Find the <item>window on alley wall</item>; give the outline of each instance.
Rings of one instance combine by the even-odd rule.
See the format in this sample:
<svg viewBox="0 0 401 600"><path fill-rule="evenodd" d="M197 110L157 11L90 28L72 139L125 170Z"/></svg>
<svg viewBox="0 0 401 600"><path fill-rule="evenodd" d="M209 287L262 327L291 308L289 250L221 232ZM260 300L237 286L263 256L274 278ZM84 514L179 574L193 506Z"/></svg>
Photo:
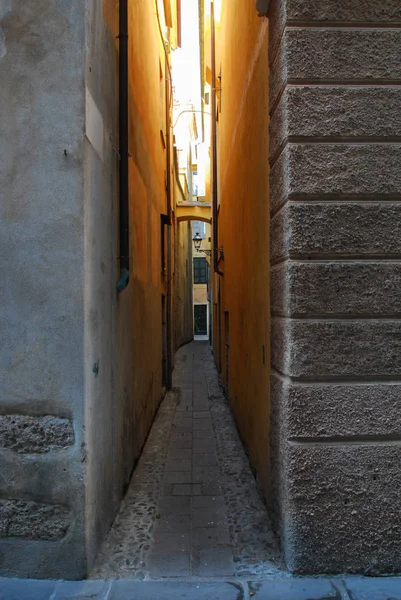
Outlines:
<svg viewBox="0 0 401 600"><path fill-rule="evenodd" d="M193 258L194 262L194 283L197 284L208 283L208 267L206 259L202 257Z"/></svg>

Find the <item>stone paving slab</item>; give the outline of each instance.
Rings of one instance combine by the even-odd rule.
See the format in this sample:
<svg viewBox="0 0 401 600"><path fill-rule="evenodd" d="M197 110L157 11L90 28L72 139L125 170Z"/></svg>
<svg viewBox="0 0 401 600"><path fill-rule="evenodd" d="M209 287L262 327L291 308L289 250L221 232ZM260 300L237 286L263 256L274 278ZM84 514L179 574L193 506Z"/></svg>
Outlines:
<svg viewBox="0 0 401 600"><path fill-rule="evenodd" d="M50 600L107 600L111 585L110 583L102 580L96 581L67 581L59 582L56 586L53 594Z"/></svg>
<svg viewBox="0 0 401 600"><path fill-rule="evenodd" d="M233 559L232 549L230 545L218 545L216 546L203 547L193 553L192 564L192 573L197 576L202 576L206 577L210 576L233 577L235 573L235 567Z"/></svg>
<svg viewBox="0 0 401 600"><path fill-rule="evenodd" d="M174 515L191 515L191 496L162 496L159 501L159 511L161 516Z"/></svg>
<svg viewBox="0 0 401 600"><path fill-rule="evenodd" d="M23 580L17 579L0 579L0 600L49 600L56 586L56 581Z"/></svg>
<svg viewBox="0 0 401 600"><path fill-rule="evenodd" d="M345 586L351 600L401 600L401 578L399 577L362 578L356 577L345 579Z"/></svg>
<svg viewBox="0 0 401 600"><path fill-rule="evenodd" d="M257 582L249 584L249 595L256 600L339 600L348 598L342 592L342 583L338 581L337 585L328 579L300 578L290 578L288 579L274 580L263 582Z"/></svg>
<svg viewBox="0 0 401 600"><path fill-rule="evenodd" d="M226 580L226 575L212 580L196 579L187 580L139 581L135 579L70 581L33 580L0 578L0 600L255 600L401 600L401 577L364 577L352 576L340 578L314 577L276 577L259 581L247 582L243 580Z"/></svg>
<svg viewBox="0 0 401 600"><path fill-rule="evenodd" d="M187 345L177 352L173 380L173 389L161 406L118 516L104 543L91 576L93 578L125 578L148 579L194 577L243 577L278 572L279 556L268 516L240 440L227 402L222 393L208 343L199 342Z"/></svg>
<svg viewBox="0 0 401 600"><path fill-rule="evenodd" d="M191 574L191 556L190 552L185 552L181 551L177 552L171 552L167 554L159 554L154 551L148 558L148 568L152 574L152 578L171 577L189 577Z"/></svg>
<svg viewBox="0 0 401 600"><path fill-rule="evenodd" d="M184 582L180 583L154 582L142 582L120 581L113 585L108 600L216 600L240 600L244 597L241 587L231 583L223 582L196 582L192 583Z"/></svg>

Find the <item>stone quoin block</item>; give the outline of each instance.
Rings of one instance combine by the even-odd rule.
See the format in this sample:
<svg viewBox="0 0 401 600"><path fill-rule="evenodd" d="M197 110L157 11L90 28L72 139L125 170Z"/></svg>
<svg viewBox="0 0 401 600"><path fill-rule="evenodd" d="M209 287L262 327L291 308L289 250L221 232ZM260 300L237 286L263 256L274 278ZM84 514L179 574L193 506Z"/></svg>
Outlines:
<svg viewBox="0 0 401 600"><path fill-rule="evenodd" d="M76 460L68 465L64 452L53 452L49 454L40 455L36 458L32 455L0 450L2 461L0 493L0 498L16 498L21 497L26 498L30 497L34 498L39 502L54 504L78 505L82 500L83 495L82 482L81 462L86 454L77 449L73 452Z"/></svg>
<svg viewBox="0 0 401 600"><path fill-rule="evenodd" d="M291 196L312 196L317 199L327 196L376 197L397 196L401 195L401 144L294 144L287 146L271 170L271 209L273 213Z"/></svg>
<svg viewBox="0 0 401 600"><path fill-rule="evenodd" d="M384 23L388 22L396 24L401 22L401 8L398 0L383 0L379 3L375 0L364 0L364 3L359 0L337 0L335 3L330 0L300 0L287 0L282 3L285 7L287 19L294 21L298 20L303 21L337 21L371 23Z"/></svg>
<svg viewBox="0 0 401 600"><path fill-rule="evenodd" d="M271 222L271 261L287 256L299 257L330 256L386 255L395 256L401 253L401 203L350 203L346 202L314 203L290 202L275 215Z"/></svg>
<svg viewBox="0 0 401 600"><path fill-rule="evenodd" d="M288 136L297 137L341 138L341 136L367 139L371 137L401 137L401 89L397 88L377 87L348 87L332 86L328 87L310 86L294 86L288 85L272 117L270 125L270 156L274 157L280 147Z"/></svg>
<svg viewBox="0 0 401 600"><path fill-rule="evenodd" d="M314 320L272 318L272 365L280 372L295 378L315 379L331 377L344 377L353 376L364 377L399 376L401 372L401 320L386 321L374 320L319 321Z"/></svg>
<svg viewBox="0 0 401 600"><path fill-rule="evenodd" d="M44 454L26 454L0 449L1 458L0 515L0 571L5 576L10 576L44 578L48 577L81 579L86 576L85 531L85 516L81 510L85 497L85 488L82 484L82 460L85 456L85 451L76 445L64 451L54 451ZM70 456L76 457L71 461L65 460ZM12 528L7 527L12 522Z"/></svg>
<svg viewBox="0 0 401 600"><path fill-rule="evenodd" d="M58 505L42 504L31 501L12 499L0 499L0 537L19 538L24 538L34 540L59 540L65 536L71 521L70 509Z"/></svg>
<svg viewBox="0 0 401 600"><path fill-rule="evenodd" d="M293 383L279 376L273 372L271 388L272 398L272 410L280 410L280 417L285 423L287 439L317 438L323 441L328 438L336 438L357 436L359 438L368 437L387 436L393 439L401 439L401 384L394 383L382 384L369 383L357 384L321 384L317 385Z"/></svg>
<svg viewBox="0 0 401 600"><path fill-rule="evenodd" d="M401 568L399 545L401 518L399 507L401 481L398 466L401 456L401 384L397 383L401 370L400 284L401 280L401 212L401 89L401 7L398 0L373 1L343 0L271 0L269 15L270 121L271 274L272 337L271 420L272 509L287 567L298 574L357 572L368 574L396 572Z"/></svg>
<svg viewBox="0 0 401 600"><path fill-rule="evenodd" d="M287 506L285 525L286 550L285 556L288 567L297 573L310 572L322 573L361 572L369 574L400 571L401 566L399 543L401 532L401 514L399 508L399 491L401 487L401 473L399 467L401 456L401 447L396 445L377 444L361 445L357 444L328 446L319 445L288 445L287 465L288 477L286 484Z"/></svg>
<svg viewBox="0 0 401 600"><path fill-rule="evenodd" d="M273 314L302 315L324 315L328 316L349 314L360 315L401 315L401 263L382 261L370 262L366 261L344 262L329 261L325 262L303 262L291 260L271 268L271 309Z"/></svg>
<svg viewBox="0 0 401 600"><path fill-rule="evenodd" d="M0 448L9 449L21 453L47 453L53 450L64 448L70 446L74 443L74 433L72 424L70 420L47 415L41 417L11 414L13 415L0 415Z"/></svg>
<svg viewBox="0 0 401 600"><path fill-rule="evenodd" d="M401 82L401 31L397 29L357 29L287 28L284 32L277 55L271 66L271 77L270 84L271 106L275 103L284 86L288 83L314 81L338 82L365 81L369 84L382 81Z"/></svg>
<svg viewBox="0 0 401 600"><path fill-rule="evenodd" d="M276 51L285 23L289 22L293 25L311 24L315 22L324 24L324 22L338 23L338 25L351 23L368 25L375 24L379 27L385 25L398 25L401 21L401 12L398 0L383 0L379 3L375 0L338 0L334 2L330 0L311 0L307 2L303 0L270 0L269 18L271 23L270 50L271 55Z"/></svg>

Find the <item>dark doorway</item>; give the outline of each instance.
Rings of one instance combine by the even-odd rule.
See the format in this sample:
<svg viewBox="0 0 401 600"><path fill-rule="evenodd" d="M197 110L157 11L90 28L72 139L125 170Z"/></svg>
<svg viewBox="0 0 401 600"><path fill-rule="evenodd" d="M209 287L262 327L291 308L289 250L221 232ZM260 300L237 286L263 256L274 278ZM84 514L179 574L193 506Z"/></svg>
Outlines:
<svg viewBox="0 0 401 600"><path fill-rule="evenodd" d="M225 310L224 314L225 332L225 367L224 388L227 399L228 398L229 372L229 312Z"/></svg>
<svg viewBox="0 0 401 600"><path fill-rule="evenodd" d="M167 321L166 300L166 296L162 295L161 301L162 319L162 388L166 387L167 381Z"/></svg>
<svg viewBox="0 0 401 600"><path fill-rule="evenodd" d="M194 333L196 336L201 335L207 335L208 331L207 326L207 304L200 304L198 305L194 305Z"/></svg>

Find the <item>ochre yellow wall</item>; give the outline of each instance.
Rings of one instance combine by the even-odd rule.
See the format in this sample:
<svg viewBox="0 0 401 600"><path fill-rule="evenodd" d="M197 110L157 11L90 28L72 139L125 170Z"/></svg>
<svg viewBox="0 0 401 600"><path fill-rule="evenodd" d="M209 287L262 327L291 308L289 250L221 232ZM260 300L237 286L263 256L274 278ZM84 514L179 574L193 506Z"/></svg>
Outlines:
<svg viewBox="0 0 401 600"><path fill-rule="evenodd" d="M219 218L219 245L224 248L224 277L220 278L221 294L221 368L223 383L227 387L229 399L242 437L266 496L269 489L269 232L268 163L268 39L267 20L258 17L253 3L240 0L225 0L217 33L218 53L221 58L221 109L218 122L218 185L220 205ZM215 357L219 363L219 326L215 319L213 324ZM214 303L217 307L218 276L214 276ZM229 312L229 341L225 334L225 312ZM218 61L217 74L220 69Z"/></svg>
<svg viewBox="0 0 401 600"><path fill-rule="evenodd" d="M194 284L194 303L197 304L203 304L207 303L207 284Z"/></svg>
<svg viewBox="0 0 401 600"><path fill-rule="evenodd" d="M131 258L129 287L117 298L121 308L117 324L118 336L116 350L121 358L116 379L118 401L123 402L124 407L120 441L124 468L124 479L127 480L141 449L161 398L162 334L161 298L163 293L161 277L161 213L166 213L166 197L164 181L166 165L165 151L160 136L160 113L165 110L160 92L161 87L159 60L164 73L164 58L156 21L154 2L128 2L129 18L129 150L131 157L129 161L129 186L130 252Z"/></svg>
<svg viewBox="0 0 401 600"><path fill-rule="evenodd" d="M161 214L167 214L166 173L165 56L156 17L156 5L154 0L128 2L129 60L129 153L130 282L126 290L118 295L115 322L116 337L114 351L116 359L114 380L117 409L116 471L121 473L121 484L126 484L145 440L161 398L162 384L162 296L166 294L166 278L167 252L162 266ZM172 286L172 300L181 298L182 305L176 313L172 309L177 336L172 331L172 346L189 341L192 335L192 322L186 323L192 314L192 279L190 270L186 268L191 252L187 224L181 224L175 249L175 231L172 229L172 267L178 288L176 294ZM103 14L114 37L118 35L118 0L104 0ZM163 0L159 0L160 21L164 32ZM174 170L171 162L172 190L172 204L174 201ZM176 32L172 30L171 37L175 45ZM118 212L118 198L112 200ZM165 250L167 246L167 228L165 227ZM174 22L176 6L172 2Z"/></svg>
<svg viewBox="0 0 401 600"><path fill-rule="evenodd" d="M173 336L174 350L185 344L193 340L193 300L192 277L192 236L191 223L187 221L175 223L174 231L175 245L175 256L173 274Z"/></svg>

